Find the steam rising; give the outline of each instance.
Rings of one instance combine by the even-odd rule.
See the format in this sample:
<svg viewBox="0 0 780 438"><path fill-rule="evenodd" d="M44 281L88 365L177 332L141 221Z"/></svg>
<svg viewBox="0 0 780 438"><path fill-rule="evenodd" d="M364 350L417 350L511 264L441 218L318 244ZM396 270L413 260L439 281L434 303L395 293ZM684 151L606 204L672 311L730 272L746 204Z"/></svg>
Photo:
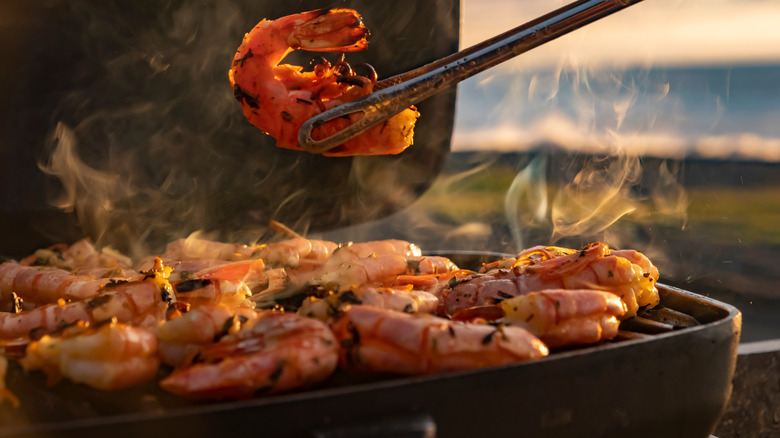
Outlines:
<svg viewBox="0 0 780 438"><path fill-rule="evenodd" d="M510 78L499 73L486 79L476 87L497 87L496 81L511 81L500 106L495 109L487 125L472 132L475 137L484 135L483 141L505 143L508 148L529 150L533 158L519 170L505 197L506 218L517 250L533 245L567 241L574 245L591 240L609 240L612 245L636 244L617 234L613 225L627 215L639 222L649 217L685 224L687 201L681 182L680 167L671 167L663 160L653 168L641 158L647 151L647 146L664 138L643 139L637 134L654 130L659 122L659 109L668 97L670 86L645 72L626 74L611 70L594 70L562 64L556 70L524 74L517 72ZM679 150L672 150L668 157L679 157ZM548 108L547 112L531 112L541 108Z"/></svg>
<svg viewBox="0 0 780 438"><path fill-rule="evenodd" d="M606 229L623 216L636 210L636 202L630 195L631 185L636 183L640 170L638 160L625 157L590 163L576 174L571 183L564 186L554 198L551 209L551 218L553 226L553 238L577 235L594 235Z"/></svg>
<svg viewBox="0 0 780 438"><path fill-rule="evenodd" d="M62 46L42 52L63 57L51 61L68 67L57 73L63 82L56 109L50 116L49 139L40 161L41 170L60 179L62 192L50 194L52 205L77 214L83 233L101 245L108 245L136 256L160 250L167 242L203 230L205 237L247 244L272 237L268 222L277 219L303 234L381 217L412 203L439 172L450 141L454 92L437 96L419 106L427 125L416 130L414 149L400 156L332 159L274 147L275 141L245 121L227 80L227 70L244 33L261 20L328 6L317 0L306 0L289 4L263 2L166 0L155 4L76 0L51 3L58 21L50 26L63 30ZM457 45L457 3L443 0L422 4L412 1L391 4L355 1L343 6L359 10L372 31L368 54L349 54L350 63L371 62L382 77L403 71L450 53ZM286 61L310 68L311 53L300 53ZM396 21L383 20L394 10L405 11ZM410 26L408 21L424 19L430 27ZM419 45L401 44L412 37ZM339 55L328 54L332 63Z"/></svg>

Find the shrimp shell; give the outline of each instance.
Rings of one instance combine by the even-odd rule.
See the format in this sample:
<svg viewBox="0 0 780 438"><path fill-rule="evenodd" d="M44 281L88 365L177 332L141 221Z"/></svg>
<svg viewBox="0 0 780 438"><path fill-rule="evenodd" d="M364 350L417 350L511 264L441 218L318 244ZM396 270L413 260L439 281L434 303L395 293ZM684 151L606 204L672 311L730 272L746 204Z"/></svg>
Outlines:
<svg viewBox="0 0 780 438"><path fill-rule="evenodd" d="M549 350L539 339L521 327L506 327L463 323L428 315L414 315L366 306L356 305L344 310L343 316L334 323L333 331L343 347L340 353L340 363L342 367L361 371L406 374L428 374L446 371L470 369L512 363L546 356Z"/></svg>
<svg viewBox="0 0 780 438"><path fill-rule="evenodd" d="M627 311L625 303L617 296L608 292L592 290L572 290L558 289L535 292L502 301L498 306L506 312L503 322L522 326L537 336L550 347L591 344L604 340L614 338L617 334L620 321Z"/></svg>
<svg viewBox="0 0 780 438"><path fill-rule="evenodd" d="M154 335L147 330L114 322L95 328L82 329L75 327L56 337L46 335L27 346L25 357L20 360L20 364L27 370L41 369L48 374L50 382L54 382L62 376L75 382L82 383L101 390L117 390L137 385L153 378L159 366L159 361L156 355L157 345Z"/></svg>
<svg viewBox="0 0 780 438"><path fill-rule="evenodd" d="M225 337L215 344L202 350L200 358L203 362L184 368L177 369L159 383L162 388L175 394L196 399L247 398L259 392L274 393L311 385L330 376L336 368L338 360L338 345L330 329L320 321L290 313L268 311L261 313L257 319L249 323L236 333Z"/></svg>

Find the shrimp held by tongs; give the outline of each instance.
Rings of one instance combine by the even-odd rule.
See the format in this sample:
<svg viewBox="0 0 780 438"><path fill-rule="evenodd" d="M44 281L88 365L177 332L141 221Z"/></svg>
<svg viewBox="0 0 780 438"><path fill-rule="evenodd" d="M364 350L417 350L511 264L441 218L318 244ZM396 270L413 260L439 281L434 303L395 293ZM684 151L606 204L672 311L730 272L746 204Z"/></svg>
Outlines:
<svg viewBox="0 0 780 438"><path fill-rule="evenodd" d="M359 76L343 58L334 64L324 59L310 72L302 72L302 67L279 63L291 52L298 49L326 52L351 52L366 49L368 32L357 12L349 9L321 9L259 22L244 38L234 57L229 74L230 83L248 121L265 132L277 139L277 147L299 150L298 133L304 121L322 112L371 93L378 77L371 66L366 66L369 76ZM411 145L415 121L419 115L414 107L398 110L393 116L363 135L344 141L321 153L332 156L397 154ZM330 136L356 121L359 115L334 119L311 130L311 135L321 138Z"/></svg>
<svg viewBox="0 0 780 438"><path fill-rule="evenodd" d="M461 81L574 30L641 1L637 0L579 0L483 42L414 70L377 82L372 93L314 116L303 124L298 135L298 141L303 149L312 153L324 153L340 149L340 145L385 122L411 106ZM321 127L348 116L353 123L328 137L322 137Z"/></svg>

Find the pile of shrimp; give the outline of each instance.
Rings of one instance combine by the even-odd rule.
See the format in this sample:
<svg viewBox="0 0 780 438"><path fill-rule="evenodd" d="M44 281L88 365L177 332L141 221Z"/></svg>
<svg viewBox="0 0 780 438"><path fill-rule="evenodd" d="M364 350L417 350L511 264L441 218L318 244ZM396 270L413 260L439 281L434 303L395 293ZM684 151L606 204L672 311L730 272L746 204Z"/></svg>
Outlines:
<svg viewBox="0 0 780 438"><path fill-rule="evenodd" d="M578 250L556 247L536 247L473 270L461 269L446 257L422 255L420 247L403 240L340 243L297 237L264 244L245 245L217 242L192 236L170 243L162 254L135 261L107 248L99 249L86 240L40 250L24 259L0 263L0 403L20 404L16 396L5 387L4 376L8 360L16 361L27 373L45 373L51 386L63 378L101 390L117 390L155 381L166 391L192 399L239 399L306 388L326 380L339 369L349 372L413 375L471 369L532 360L548 355L551 349L609 341L616 337L620 321L659 303L657 288L658 270L643 254L630 250L614 250L599 241Z"/></svg>
<svg viewBox="0 0 780 438"><path fill-rule="evenodd" d="M362 65L365 75L361 75L345 61L344 53L364 50L367 46L369 32L358 13L350 9L321 9L287 16L272 20L264 19L245 35L233 59L229 73L229 82L246 118L250 123L277 140L276 147L301 150L298 140L298 132L305 121L322 112L371 93L377 81L377 73L369 64ZM397 154L412 145L414 125L419 115L415 107L409 107L398 114L323 154L329 156L374 155ZM291 51L302 50L320 52L341 52L341 56L333 63L321 58L311 71L303 71L303 67L280 63ZM361 113L351 115L331 121L315 128L312 133L312 139L321 140L345 128L361 117Z"/></svg>

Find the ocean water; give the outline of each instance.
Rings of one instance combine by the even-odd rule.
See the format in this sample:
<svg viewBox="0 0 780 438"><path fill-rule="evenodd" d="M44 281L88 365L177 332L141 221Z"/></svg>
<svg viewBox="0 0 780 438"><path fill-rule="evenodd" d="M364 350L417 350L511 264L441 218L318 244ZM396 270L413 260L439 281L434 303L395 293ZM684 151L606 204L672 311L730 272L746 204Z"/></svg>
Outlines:
<svg viewBox="0 0 780 438"><path fill-rule="evenodd" d="M506 69L481 74L459 84L456 123L452 150L460 151L485 149L520 150L532 148L541 143L552 143L570 150L596 150L620 148L644 155L681 158L691 156L699 158L780 161L780 64L734 65L618 68L594 70L569 68L529 71Z"/></svg>

